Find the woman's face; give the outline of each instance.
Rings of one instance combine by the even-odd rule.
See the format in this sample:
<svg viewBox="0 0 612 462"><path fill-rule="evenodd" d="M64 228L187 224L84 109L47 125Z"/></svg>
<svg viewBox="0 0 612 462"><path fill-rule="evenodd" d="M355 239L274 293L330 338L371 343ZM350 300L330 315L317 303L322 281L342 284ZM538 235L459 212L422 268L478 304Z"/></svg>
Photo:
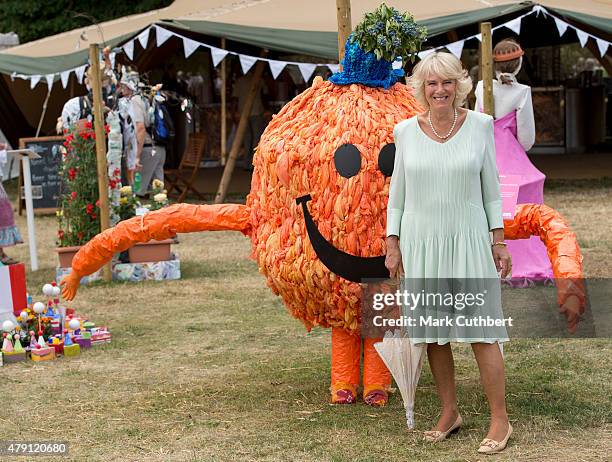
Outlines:
<svg viewBox="0 0 612 462"><path fill-rule="evenodd" d="M444 79L435 74L431 74L425 81L425 98L430 108L434 110L452 108L456 92L456 80L452 79Z"/></svg>

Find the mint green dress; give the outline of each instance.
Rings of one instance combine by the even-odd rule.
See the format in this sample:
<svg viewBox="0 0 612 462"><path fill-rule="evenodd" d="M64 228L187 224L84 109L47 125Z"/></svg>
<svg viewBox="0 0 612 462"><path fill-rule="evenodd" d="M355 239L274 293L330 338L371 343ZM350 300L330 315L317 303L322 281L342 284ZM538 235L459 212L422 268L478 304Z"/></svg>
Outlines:
<svg viewBox="0 0 612 462"><path fill-rule="evenodd" d="M456 317L503 319L499 278L492 255L490 230L503 227L501 194L496 164L492 117L469 110L462 126L446 143L439 143L427 136L419 125L416 116L403 121L394 127L396 151L387 211L387 236L398 235L405 277L403 287L416 293L438 287L442 291L448 289L453 293L452 306L446 303L419 309L403 305L403 314L415 316L418 314ZM482 342L490 343L508 341L506 327L482 325L474 326L458 326L456 321L454 326L439 326L419 325L410 329L408 334L415 343ZM468 289L475 290L484 287L486 294L484 304L466 309L463 303L455 303L457 293Z"/></svg>

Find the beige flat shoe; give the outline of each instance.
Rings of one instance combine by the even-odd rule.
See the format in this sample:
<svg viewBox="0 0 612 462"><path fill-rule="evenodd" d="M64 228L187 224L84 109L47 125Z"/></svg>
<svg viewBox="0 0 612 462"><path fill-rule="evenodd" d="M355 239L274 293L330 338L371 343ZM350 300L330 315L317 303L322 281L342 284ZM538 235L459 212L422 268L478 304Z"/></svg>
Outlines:
<svg viewBox="0 0 612 462"><path fill-rule="evenodd" d="M503 440L499 442L488 438L486 438L481 442L479 447L478 452L484 454L494 454L498 453L502 451L506 448L508 441L513 431L513 428L511 424L509 424L508 432L507 433Z"/></svg>
<svg viewBox="0 0 612 462"><path fill-rule="evenodd" d="M456 420L450 428L446 431L440 431L432 430L424 432L424 441L432 443L436 443L445 440L449 435L458 431L463 423L461 415L458 415Z"/></svg>

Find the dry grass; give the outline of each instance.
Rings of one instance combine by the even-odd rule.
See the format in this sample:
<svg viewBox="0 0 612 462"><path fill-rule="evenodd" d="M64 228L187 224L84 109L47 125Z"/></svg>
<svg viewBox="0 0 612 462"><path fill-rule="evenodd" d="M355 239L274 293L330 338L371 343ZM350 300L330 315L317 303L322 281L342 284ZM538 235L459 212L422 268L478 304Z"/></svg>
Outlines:
<svg viewBox="0 0 612 462"><path fill-rule="evenodd" d="M361 405L334 408L328 404L330 331L319 329L307 334L299 322L289 317L248 258L249 242L237 233L206 233L182 236L177 250L182 258L183 280L166 282L99 284L82 288L72 306L113 329L113 344L90 351L75 359L65 358L49 364L22 364L0 369L3 385L2 439L69 440L71 460L206 461L280 460L327 461L471 461L480 460L475 449L486 432L487 409L471 350L460 346L455 349L460 405L467 424L455 438L434 447L421 442L419 433L408 433L403 422L401 398L395 395L386 409L374 409ZM610 339L562 340L514 340L506 348L509 411L516 431L508 451L494 460L571 461L609 460L611 435L612 356ZM546 193L547 202L564 214L578 235L584 251L587 275L609 277L612 273L610 258L612 247L612 188L607 184L557 184ZM52 250L56 225L51 217L36 218L41 271L27 276L30 289L39 294L42 284L52 278L56 259ZM437 414L437 402L432 378L426 365L417 395L417 430L429 429ZM12 255L27 262L27 246L11 250ZM18 221L25 235L25 220Z"/></svg>

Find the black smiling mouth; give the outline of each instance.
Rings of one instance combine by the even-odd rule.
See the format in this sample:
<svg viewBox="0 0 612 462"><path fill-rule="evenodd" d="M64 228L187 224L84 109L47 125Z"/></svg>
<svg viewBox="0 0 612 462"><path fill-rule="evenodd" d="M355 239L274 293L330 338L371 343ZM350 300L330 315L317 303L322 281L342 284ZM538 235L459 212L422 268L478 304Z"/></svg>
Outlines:
<svg viewBox="0 0 612 462"><path fill-rule="evenodd" d="M325 266L331 271L339 276L352 282L361 283L365 279L385 279L389 277L389 273L385 265L385 256L371 257L361 257L349 254L336 248L329 242L324 237L319 231L314 221L307 208L307 202L312 199L310 195L305 195L296 199L297 204L302 206L306 227L310 241L318 257Z"/></svg>

